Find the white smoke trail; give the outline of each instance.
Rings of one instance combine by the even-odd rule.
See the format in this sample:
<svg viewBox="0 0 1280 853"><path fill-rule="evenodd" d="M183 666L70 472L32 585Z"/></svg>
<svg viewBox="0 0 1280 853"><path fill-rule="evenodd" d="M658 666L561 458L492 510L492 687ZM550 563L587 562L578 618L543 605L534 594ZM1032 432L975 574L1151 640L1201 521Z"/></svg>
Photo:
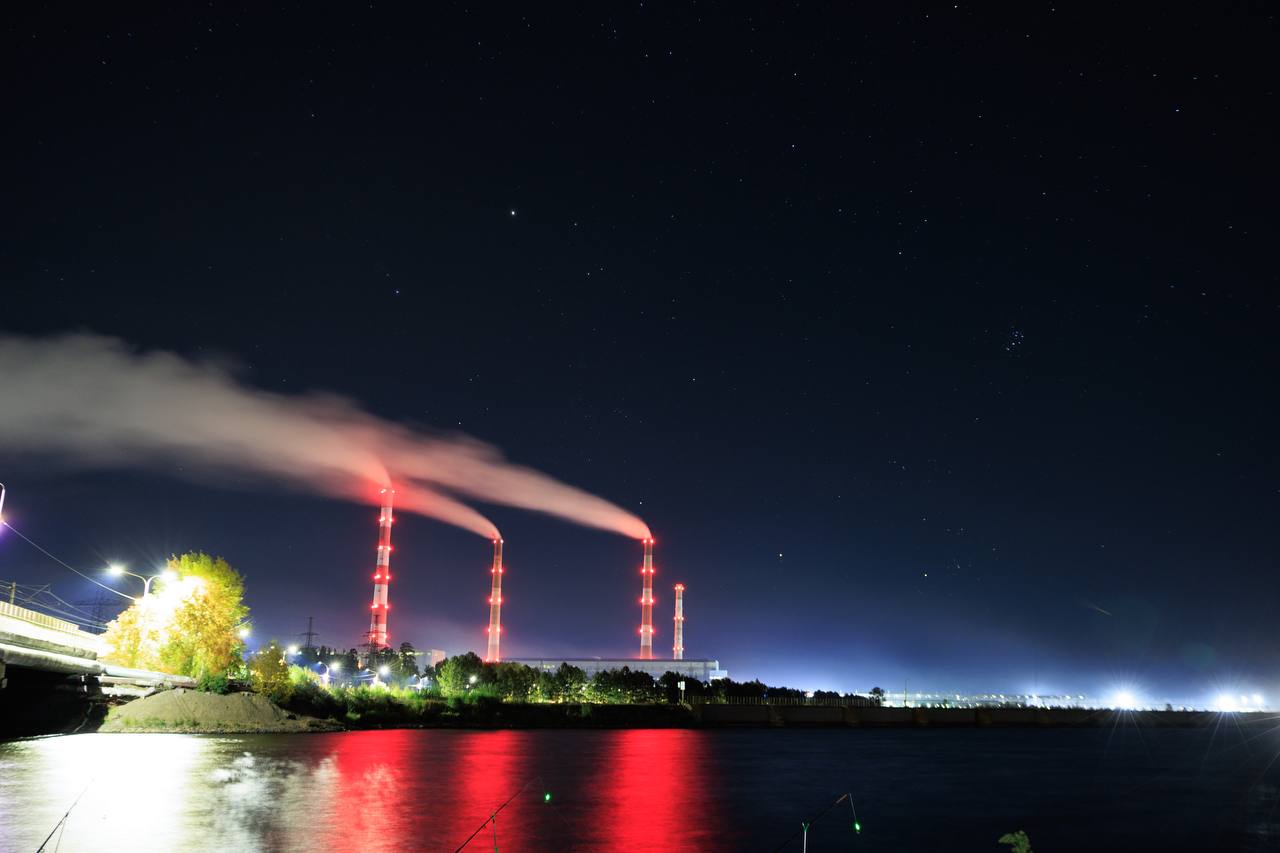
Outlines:
<svg viewBox="0 0 1280 853"><path fill-rule="evenodd" d="M491 521L447 493L463 494L482 501L548 513L577 523L640 538L650 535L643 521L607 501L532 470L507 463L498 450L468 438L428 436L369 415L345 399L326 395L288 396L244 387L222 366L192 362L169 352L138 353L117 338L77 334L48 338L0 336L0 450L47 453L68 464L150 468L170 472L181 464L206 475L225 470L276 480L319 493L350 499L372 495L378 486L393 483L401 507L492 538L498 532Z"/></svg>

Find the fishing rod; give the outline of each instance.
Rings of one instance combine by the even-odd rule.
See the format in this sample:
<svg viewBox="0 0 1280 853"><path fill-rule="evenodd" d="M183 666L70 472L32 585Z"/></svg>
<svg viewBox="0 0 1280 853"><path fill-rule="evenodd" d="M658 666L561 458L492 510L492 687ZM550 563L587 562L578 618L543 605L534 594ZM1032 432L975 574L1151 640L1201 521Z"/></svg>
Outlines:
<svg viewBox="0 0 1280 853"><path fill-rule="evenodd" d="M853 820L852 828L855 834L860 834L862 828L856 813L851 793L844 793L820 812L808 820L801 822L801 830L789 837L775 849L775 853L784 849L799 835L802 839L802 851L807 851L807 836L810 826L838 805L847 800L850 806Z"/></svg>
<svg viewBox="0 0 1280 853"><path fill-rule="evenodd" d="M454 852L458 853L480 834L486 826L493 825L493 850L497 853L499 848L496 833L496 821L497 815L526 790L535 781L539 782L544 789L541 801L548 804L552 803L552 794L547 788L544 780L541 776L531 777L516 793L515 793L494 810L490 817L477 828ZM553 806L552 810L565 824L572 834L573 828L563 816Z"/></svg>
<svg viewBox="0 0 1280 853"><path fill-rule="evenodd" d="M497 850L496 831L496 816L530 786L535 779L531 778L515 793L494 810L492 814L456 849L455 853L461 851L487 826L492 822L494 835L494 849ZM544 801L550 801L550 793L544 793Z"/></svg>

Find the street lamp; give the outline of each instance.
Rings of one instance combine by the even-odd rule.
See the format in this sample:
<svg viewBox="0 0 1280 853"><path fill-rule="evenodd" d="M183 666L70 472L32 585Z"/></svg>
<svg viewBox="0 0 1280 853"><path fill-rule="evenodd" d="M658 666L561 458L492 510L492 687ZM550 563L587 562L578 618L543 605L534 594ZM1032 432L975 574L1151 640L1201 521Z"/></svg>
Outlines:
<svg viewBox="0 0 1280 853"><path fill-rule="evenodd" d="M177 580L177 575L172 569L167 569L157 574L150 576L145 576L128 571L120 564L116 563L108 565L108 573L114 577L121 577L127 575L143 581L144 585L143 599L149 595L152 582L157 579L161 579L166 583L171 583Z"/></svg>
<svg viewBox="0 0 1280 853"><path fill-rule="evenodd" d="M299 650L296 645L291 645L287 647L286 651L289 656L294 656L298 654Z"/></svg>
<svg viewBox="0 0 1280 853"><path fill-rule="evenodd" d="M238 629L238 634L239 638L243 640L248 638L251 632L249 627L243 626Z"/></svg>

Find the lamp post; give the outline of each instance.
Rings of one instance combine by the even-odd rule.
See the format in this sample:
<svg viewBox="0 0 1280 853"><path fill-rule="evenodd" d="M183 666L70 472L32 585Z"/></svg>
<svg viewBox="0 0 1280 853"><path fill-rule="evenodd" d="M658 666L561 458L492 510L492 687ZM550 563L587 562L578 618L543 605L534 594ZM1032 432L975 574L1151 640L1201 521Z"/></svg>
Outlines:
<svg viewBox="0 0 1280 853"><path fill-rule="evenodd" d="M143 599L149 596L152 582L158 578L170 583L177 579L177 575L172 569L167 569L155 575L145 576L128 571L122 566L118 564L113 564L108 567L109 574L116 577L127 575L143 581L144 585Z"/></svg>

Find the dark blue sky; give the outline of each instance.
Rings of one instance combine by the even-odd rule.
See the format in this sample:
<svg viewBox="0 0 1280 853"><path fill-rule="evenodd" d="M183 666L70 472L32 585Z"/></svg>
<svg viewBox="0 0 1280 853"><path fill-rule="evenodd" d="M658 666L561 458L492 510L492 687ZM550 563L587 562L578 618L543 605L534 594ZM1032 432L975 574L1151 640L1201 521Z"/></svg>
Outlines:
<svg viewBox="0 0 1280 853"><path fill-rule="evenodd" d="M1274 15L1210 9L1130 19L1033 3L1011 13L944 4L876 11L744 4L480 12L445 3L413 19L389 8L257 12L215 3L201 12L77 13L33 6L5 24L7 186L0 331L38 335L85 329L187 356L234 360L249 384L281 392L334 391L389 419L471 434L527 464L637 511L658 536L658 649L670 648L671 583L687 584L687 655L719 658L733 675L814 687L1104 691L1121 682L1180 698L1235 685L1277 694L1277 593L1276 213ZM189 548L219 552L245 573L259 636L289 636L314 614L322 642L353 646L366 628L377 511L255 482L206 484L136 471L78 472L0 448L8 520L66 560L87 568L115 558L137 566ZM509 509L485 508L507 537L505 653L629 655L636 649L639 547L624 538ZM490 548L475 536L403 514L396 533L392 634L421 646L483 650ZM75 601L91 593L73 577L10 536L0 537L0 579L43 582Z"/></svg>

